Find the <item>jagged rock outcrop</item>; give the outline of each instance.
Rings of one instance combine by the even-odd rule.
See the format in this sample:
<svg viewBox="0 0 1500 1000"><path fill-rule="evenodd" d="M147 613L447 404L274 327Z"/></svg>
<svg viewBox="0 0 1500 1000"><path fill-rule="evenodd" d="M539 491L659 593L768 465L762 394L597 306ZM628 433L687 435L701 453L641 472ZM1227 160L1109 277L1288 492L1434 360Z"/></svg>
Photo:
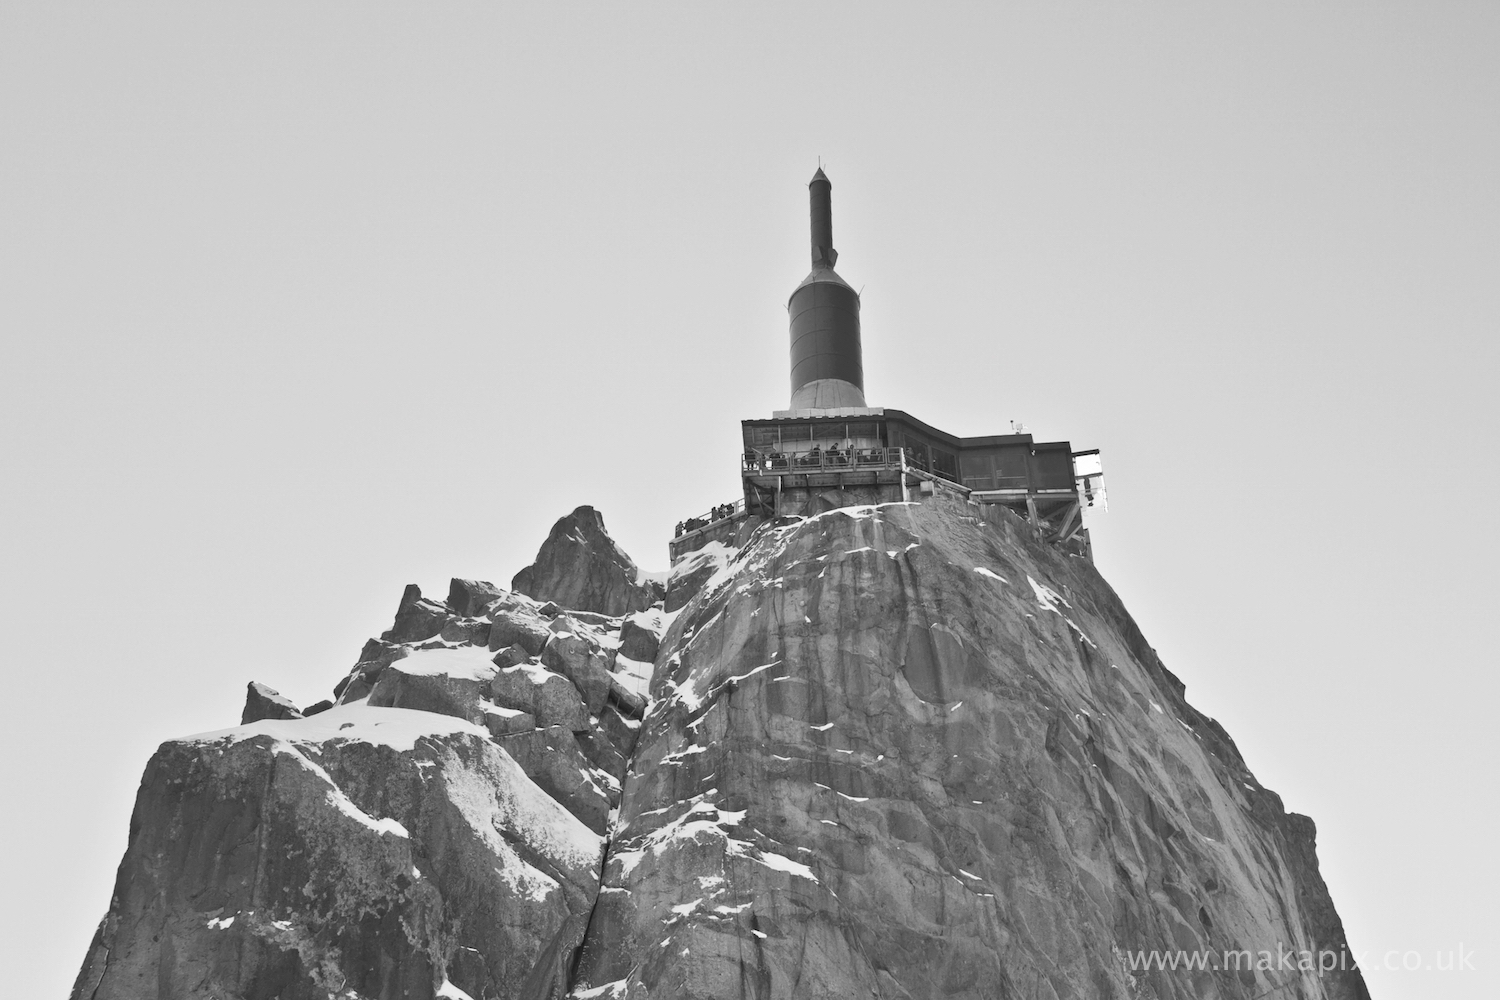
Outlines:
<svg viewBox="0 0 1500 1000"><path fill-rule="evenodd" d="M241 718L241 725L266 719L275 720L289 720L304 716L294 703L273 689L261 683L252 681L247 686L247 699Z"/></svg>
<svg viewBox="0 0 1500 1000"><path fill-rule="evenodd" d="M982 524L976 508L943 494L922 503L843 509L766 525L739 547L715 543L678 561L664 609L604 603L597 558L555 559L529 595L456 579L443 603L408 587L391 630L366 644L328 711L165 743L147 767L114 897L74 989L77 1000L125 998L628 998L1148 998L1367 997L1357 970L1303 971L1256 967L1259 952L1341 950L1344 932L1317 870L1313 826L1257 783L1223 729L1195 711L1093 566L1044 544L1017 518ZM1206 955L1210 968L1144 968L1143 958ZM1217 967L1225 952L1249 953L1246 969Z"/></svg>
<svg viewBox="0 0 1500 1000"><path fill-rule="evenodd" d="M338 705L302 712L265 685L250 684L242 727L164 743L146 769L113 899L77 980L73 996L95 1000L153 997L231 999L560 997L597 896L606 833L640 722L651 665L614 657L623 621L599 614L569 615L480 581L453 580L448 603L427 600L416 586L406 588L392 630L369 642L336 690ZM638 615L632 627L661 635L662 619ZM496 633L517 640L497 652L488 647Z"/></svg>
<svg viewBox="0 0 1500 1000"><path fill-rule="evenodd" d="M557 521L539 551L534 563L518 572L511 583L513 591L572 610L619 616L646 609L662 599L664 590L660 582L647 577L607 534L601 515L591 506L581 506Z"/></svg>

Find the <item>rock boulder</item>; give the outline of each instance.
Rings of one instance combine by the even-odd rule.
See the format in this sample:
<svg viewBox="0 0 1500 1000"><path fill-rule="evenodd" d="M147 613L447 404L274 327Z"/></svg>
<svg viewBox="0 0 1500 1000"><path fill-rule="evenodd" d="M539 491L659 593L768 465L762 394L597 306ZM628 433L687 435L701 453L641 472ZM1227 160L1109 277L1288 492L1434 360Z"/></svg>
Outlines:
<svg viewBox="0 0 1500 1000"><path fill-rule="evenodd" d="M456 578L452 578L446 604L457 615L470 618L482 616L490 605L508 596L506 591L489 582Z"/></svg>
<svg viewBox="0 0 1500 1000"><path fill-rule="evenodd" d="M645 614L637 614L626 618L621 622L620 634L619 655L644 663L654 663L660 642L660 618L652 618Z"/></svg>
<svg viewBox="0 0 1500 1000"><path fill-rule="evenodd" d="M516 610L502 610L493 612L488 642L490 649L497 651L513 645L519 646L530 656L538 656L552 634L547 620L538 615Z"/></svg>
<svg viewBox="0 0 1500 1000"><path fill-rule="evenodd" d="M247 686L246 704L242 712L241 725L266 719L277 720L288 720L304 717L302 713L293 702L269 687L258 682L250 682Z"/></svg>
<svg viewBox="0 0 1500 1000"><path fill-rule="evenodd" d="M499 670L490 683L491 697L497 705L529 713L542 726L561 726L573 732L581 732L590 729L589 713L577 688L565 677L534 664L525 663Z"/></svg>
<svg viewBox="0 0 1500 1000"><path fill-rule="evenodd" d="M608 659L601 648L580 632L562 631L553 635L541 654L541 662L545 666L569 679L582 695L589 712L596 716L608 699L611 676L607 668Z"/></svg>
<svg viewBox="0 0 1500 1000"><path fill-rule="evenodd" d="M485 714L484 699L490 683L499 672L486 648L467 648L422 650L391 664L380 674L368 696L367 703L373 707L401 708L450 716L484 726Z"/></svg>

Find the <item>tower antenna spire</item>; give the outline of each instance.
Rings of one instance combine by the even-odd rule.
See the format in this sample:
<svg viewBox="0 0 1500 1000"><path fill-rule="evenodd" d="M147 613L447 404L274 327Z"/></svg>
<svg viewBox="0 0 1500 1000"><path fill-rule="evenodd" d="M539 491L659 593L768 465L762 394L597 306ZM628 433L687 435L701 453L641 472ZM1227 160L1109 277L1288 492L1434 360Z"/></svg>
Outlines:
<svg viewBox="0 0 1500 1000"><path fill-rule="evenodd" d="M831 212L831 183L820 166L809 184L812 262L814 267L832 267L836 264L838 254L833 246Z"/></svg>

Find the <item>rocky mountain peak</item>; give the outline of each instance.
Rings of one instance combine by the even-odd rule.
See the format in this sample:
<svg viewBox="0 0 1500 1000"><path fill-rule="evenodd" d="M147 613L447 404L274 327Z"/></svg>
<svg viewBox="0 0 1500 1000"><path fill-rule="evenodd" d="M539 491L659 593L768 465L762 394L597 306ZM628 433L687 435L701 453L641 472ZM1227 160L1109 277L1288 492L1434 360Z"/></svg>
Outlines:
<svg viewBox="0 0 1500 1000"><path fill-rule="evenodd" d="M338 704L305 708L252 683L242 726L165 742L146 768L113 898L76 982L75 1000L155 997L230 1000L523 1000L745 997L1011 998L1367 998L1358 969L1311 970L1260 965L1260 953L1344 951L1343 930L1317 868L1313 826L1258 783L1221 726L1197 712L1093 566L1043 543L1020 518L985 522L961 501L937 496L924 503L845 508L766 524L738 546L716 544L682 556L670 580L676 612L645 598L591 507L562 518L514 589L455 578L443 602L407 588L390 631L368 641L335 692ZM1147 965L1143 955L1251 956L1243 967Z"/></svg>
<svg viewBox="0 0 1500 1000"><path fill-rule="evenodd" d="M538 552L535 562L514 575L511 587L513 591L575 610L618 616L645 609L663 598L664 589L661 583L646 576L607 533L602 516L594 507L584 505L557 521Z"/></svg>

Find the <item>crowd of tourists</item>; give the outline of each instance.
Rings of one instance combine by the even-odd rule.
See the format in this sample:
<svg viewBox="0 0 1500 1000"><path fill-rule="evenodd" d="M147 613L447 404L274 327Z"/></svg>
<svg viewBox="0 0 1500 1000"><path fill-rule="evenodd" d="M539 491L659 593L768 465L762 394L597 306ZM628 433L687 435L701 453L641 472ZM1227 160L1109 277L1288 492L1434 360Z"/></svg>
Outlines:
<svg viewBox="0 0 1500 1000"><path fill-rule="evenodd" d="M734 516L736 506L733 502L716 506L704 517L690 518L676 525L675 537L680 537L684 534L706 526L710 524Z"/></svg>
<svg viewBox="0 0 1500 1000"><path fill-rule="evenodd" d="M752 471L762 469L770 471L807 468L820 468L883 463L888 461L886 452L881 448L860 450L849 447L842 448L836 443L825 449L815 444L809 451L789 454L777 451L762 454L753 450L747 451L744 456L745 469Z"/></svg>

